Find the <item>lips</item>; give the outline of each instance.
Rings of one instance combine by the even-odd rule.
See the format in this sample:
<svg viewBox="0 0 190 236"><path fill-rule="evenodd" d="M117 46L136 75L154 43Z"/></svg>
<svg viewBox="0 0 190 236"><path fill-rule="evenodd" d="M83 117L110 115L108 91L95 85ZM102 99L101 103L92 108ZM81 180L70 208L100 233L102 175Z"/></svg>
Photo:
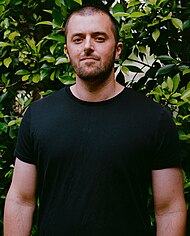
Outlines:
<svg viewBox="0 0 190 236"><path fill-rule="evenodd" d="M82 61L90 61L99 60L99 58L95 57L83 57L79 60Z"/></svg>

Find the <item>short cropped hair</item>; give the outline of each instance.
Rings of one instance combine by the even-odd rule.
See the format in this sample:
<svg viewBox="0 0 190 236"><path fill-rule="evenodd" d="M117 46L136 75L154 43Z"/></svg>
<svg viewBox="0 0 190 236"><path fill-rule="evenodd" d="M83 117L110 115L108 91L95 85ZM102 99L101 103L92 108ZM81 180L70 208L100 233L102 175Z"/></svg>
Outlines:
<svg viewBox="0 0 190 236"><path fill-rule="evenodd" d="M65 26L65 36L67 37L68 32L68 28L69 22L72 16L74 15L87 16L96 14L101 13L103 13L109 16L110 19L112 24L112 29L116 43L118 43L119 39L119 31L118 22L116 20L109 11L106 7L100 6L88 5L84 5L86 6L81 6L81 7L76 9L73 11L72 11L67 20Z"/></svg>

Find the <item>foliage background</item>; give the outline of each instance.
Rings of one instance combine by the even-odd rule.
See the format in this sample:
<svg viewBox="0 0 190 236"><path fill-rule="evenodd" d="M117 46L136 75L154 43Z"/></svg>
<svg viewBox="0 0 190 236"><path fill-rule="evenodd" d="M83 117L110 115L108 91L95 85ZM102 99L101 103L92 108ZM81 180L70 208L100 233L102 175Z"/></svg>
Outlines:
<svg viewBox="0 0 190 236"><path fill-rule="evenodd" d="M65 42L64 29L64 23L70 11L80 5L92 2L98 4L102 1L78 0L0 0L0 234L3 234L3 210L5 198L10 185L14 164L14 159L13 155L18 129L25 110L30 103L66 85L74 83L75 79L75 74L66 57L63 47ZM117 80L121 83L145 94L166 107L171 113L178 128L183 162L185 185L185 194L188 207L190 199L189 193L190 185L190 43L189 39L190 31L190 1L164 0L151 0L147 1L129 0L108 0L102 2L108 6L120 25L120 34L124 47L121 58L115 65ZM150 191L149 204L150 216L154 225L152 196ZM31 234L36 236L36 227L35 223Z"/></svg>

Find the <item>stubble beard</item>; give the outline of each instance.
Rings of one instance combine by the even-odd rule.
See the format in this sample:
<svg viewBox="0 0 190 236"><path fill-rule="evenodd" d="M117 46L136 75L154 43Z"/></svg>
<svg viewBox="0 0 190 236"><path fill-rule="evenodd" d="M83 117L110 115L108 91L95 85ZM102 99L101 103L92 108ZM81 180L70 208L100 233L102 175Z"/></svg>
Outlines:
<svg viewBox="0 0 190 236"><path fill-rule="evenodd" d="M71 60L71 63L74 70L79 78L84 81L89 82L102 82L107 80L110 76L113 70L114 66L115 54L115 49L114 52L112 56L106 64L104 64L96 65L96 61L95 63L87 63L83 66L78 65Z"/></svg>

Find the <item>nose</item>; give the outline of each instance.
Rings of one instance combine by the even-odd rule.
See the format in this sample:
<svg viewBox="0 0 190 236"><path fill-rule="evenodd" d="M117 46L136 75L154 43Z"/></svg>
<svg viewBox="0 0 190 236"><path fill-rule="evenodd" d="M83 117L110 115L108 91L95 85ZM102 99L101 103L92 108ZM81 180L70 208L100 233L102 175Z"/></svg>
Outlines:
<svg viewBox="0 0 190 236"><path fill-rule="evenodd" d="M90 37L86 37L84 47L84 52L86 52L86 53L94 51L94 46L91 38Z"/></svg>

